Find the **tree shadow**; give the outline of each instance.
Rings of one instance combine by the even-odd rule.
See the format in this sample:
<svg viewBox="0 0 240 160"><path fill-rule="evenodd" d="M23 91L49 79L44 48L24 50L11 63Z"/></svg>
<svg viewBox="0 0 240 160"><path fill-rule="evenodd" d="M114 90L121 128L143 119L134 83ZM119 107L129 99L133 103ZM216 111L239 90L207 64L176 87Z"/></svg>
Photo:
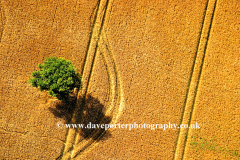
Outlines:
<svg viewBox="0 0 240 160"><path fill-rule="evenodd" d="M87 95L83 103L84 105L82 116L82 124L87 127L86 128L82 128L80 132L79 133L83 138L87 139L91 138L98 141L100 140L104 140L110 137L112 137L111 136L110 132L106 129L105 130L105 125L109 125L112 119L110 116L106 116L104 112L106 109L102 103L96 98L95 99L91 94Z"/></svg>
<svg viewBox="0 0 240 160"><path fill-rule="evenodd" d="M53 105L53 107L49 107L49 111L52 113L53 113L54 116L58 118L63 118L66 124L70 123L72 116L73 113L75 108L77 96L75 95L77 95L77 91L71 93L68 99L64 100L57 100Z"/></svg>
<svg viewBox="0 0 240 160"><path fill-rule="evenodd" d="M112 136L111 135L109 131L104 128L102 128L100 124L107 125L111 122L112 118L110 116L106 116L104 112L106 109L103 104L98 100L100 99L95 98L90 94L86 95L86 96L82 101L82 105L79 107L85 107L83 108L75 108L77 99L77 92L73 92L67 100L63 101L59 101L55 103L54 107L49 107L50 112L54 114L55 117L62 118L64 119L66 124L70 124L74 109L76 113L77 111L78 117L78 121L81 120L81 124L85 124L83 128L77 128L79 133L83 140L84 139L91 139L95 141L105 140Z"/></svg>

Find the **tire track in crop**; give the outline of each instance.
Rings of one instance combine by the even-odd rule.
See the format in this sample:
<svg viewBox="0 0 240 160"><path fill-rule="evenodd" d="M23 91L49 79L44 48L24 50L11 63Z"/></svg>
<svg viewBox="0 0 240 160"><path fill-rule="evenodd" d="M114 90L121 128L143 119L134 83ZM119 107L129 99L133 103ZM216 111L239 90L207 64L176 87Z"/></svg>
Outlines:
<svg viewBox="0 0 240 160"><path fill-rule="evenodd" d="M93 30L94 30L97 18L98 13L97 15L98 11L99 13L100 0L98 0L98 1L95 7L94 7L92 15L90 17L90 22L94 13L95 14L94 17L91 29L90 36L86 52L85 57L83 63L82 70L81 74L83 75L84 69L86 65L86 60L88 55L89 49L90 51L90 46L93 36Z"/></svg>
<svg viewBox="0 0 240 160"><path fill-rule="evenodd" d="M58 7L59 3L59 0L57 0L57 2L56 7L54 12L52 26L53 26L55 20Z"/></svg>
<svg viewBox="0 0 240 160"><path fill-rule="evenodd" d="M116 123L117 120L120 115L124 103L122 89L121 91L121 86L120 79L112 53L110 48L108 44L105 32L101 32L101 35L99 41L99 49L97 53L97 54L101 54L104 60L107 70L109 79L110 87L110 91L109 105L105 114L106 117L112 117L112 119L110 123L109 123L104 119L99 123L102 124L112 124ZM92 147L96 145L98 140L105 134L100 129L96 129L91 135L88 136L93 137L95 138L88 139L84 139L76 138L75 145L75 147L73 151L72 158L76 158L77 159L81 157L82 155L88 151L89 147ZM81 140L78 142L76 141Z"/></svg>
<svg viewBox="0 0 240 160"><path fill-rule="evenodd" d="M2 39L2 38L5 25L6 22L6 18L5 13L2 6L2 5L0 1L0 44Z"/></svg>
<svg viewBox="0 0 240 160"><path fill-rule="evenodd" d="M93 65L97 49L97 43L99 35L103 20L102 13L104 7L102 2L105 0L99 0L97 4L97 9L92 28L91 30L89 43L87 49L87 51L83 66L82 77L82 84L83 82L82 90L79 91L77 97L77 102L76 107L73 114L72 119L70 123L74 124L78 123L79 119L81 120L82 117L80 117L83 111L83 103L86 96L86 94L89 82L91 75ZM66 140L65 147L62 154L62 159L68 159L72 157L72 152L74 148L75 139L76 133L79 130L71 128L68 131L67 139Z"/></svg>
<svg viewBox="0 0 240 160"><path fill-rule="evenodd" d="M202 71L202 67L204 62L205 55L210 34L211 29L215 10L217 2L217 0L209 0L207 3L207 7L205 12L205 16L204 16L200 38L197 49L197 52L195 57L194 64L190 78L189 87L187 92L186 99L184 105L183 113L182 118L180 124L188 124L189 127L191 121L196 97L199 83ZM176 160L183 159L184 155L185 147L188 136L189 129L187 128L180 128L176 146L175 153L173 159Z"/></svg>
<svg viewBox="0 0 240 160"><path fill-rule="evenodd" d="M110 91L109 105L105 114L106 117L111 117L112 119L110 124L114 124L117 120L120 115L119 113L122 113L122 111L124 104L123 93L121 89L120 77L119 76L114 58L111 50L108 41L106 33L106 25L107 24L103 25L101 30L98 43L97 54L101 54L105 63L105 64L107 71L109 81ZM88 136L93 137L94 137L94 141L91 137L91 139L81 139L79 135L77 135L75 142L75 148L73 151L72 158L80 158L83 154L80 153L86 153L86 152L90 146L94 146L96 145L98 140L104 135L104 132L102 132L99 129L94 131L91 135ZM112 3L112 1L110 1L106 10L106 14L104 19L103 22L108 22L107 18L109 18L110 17L111 9L109 9ZM107 124L108 122L104 119L99 123L102 124Z"/></svg>
<svg viewBox="0 0 240 160"><path fill-rule="evenodd" d="M79 91L77 98L77 103L76 108L72 117L71 123L76 123L80 124L82 119L82 115L84 103L88 90L88 86L91 78L94 62L95 64L95 58L97 54L102 54L108 74L110 87L110 93L109 106L104 116L111 116L112 118L111 123L115 123L120 115L121 114L117 114L122 111L123 105L123 94L120 89L120 80L112 52L108 44L106 35L104 29L104 23L111 12L108 7L113 3L109 0L99 0L93 25L91 32L87 53L85 58L83 70L82 74L82 78L83 86L81 91ZM105 134L96 129L90 136L93 137L97 137L97 139L93 138L88 139L84 139L80 135L75 133L81 132L75 129L69 128L64 149L62 155L58 158L65 159L70 159L74 158L78 156L90 146L95 145L97 140L102 137L101 136ZM102 119L101 124L107 123Z"/></svg>

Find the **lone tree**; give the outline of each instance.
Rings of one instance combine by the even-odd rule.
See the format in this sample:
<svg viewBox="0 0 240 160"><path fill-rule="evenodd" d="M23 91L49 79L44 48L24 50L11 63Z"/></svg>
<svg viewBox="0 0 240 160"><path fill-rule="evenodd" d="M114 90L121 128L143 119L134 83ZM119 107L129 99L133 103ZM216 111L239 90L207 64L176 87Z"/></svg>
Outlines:
<svg viewBox="0 0 240 160"><path fill-rule="evenodd" d="M76 87L79 88L81 87L81 76L76 70L72 64L70 60L66 60L63 58L52 57L48 58L44 58L46 59L43 64L37 64L40 69L39 71L33 71L32 73L32 77L34 78L30 78L28 82L30 83L32 87L39 87L40 92L44 90L48 91L48 94L54 97L56 97L60 100L67 100L71 91Z"/></svg>

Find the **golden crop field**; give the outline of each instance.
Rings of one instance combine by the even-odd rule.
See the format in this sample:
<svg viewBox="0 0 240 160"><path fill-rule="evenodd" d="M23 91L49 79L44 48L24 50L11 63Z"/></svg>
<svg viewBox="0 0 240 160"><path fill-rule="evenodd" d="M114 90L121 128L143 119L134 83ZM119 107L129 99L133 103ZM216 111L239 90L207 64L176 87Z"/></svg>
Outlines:
<svg viewBox="0 0 240 160"><path fill-rule="evenodd" d="M173 160L190 159L240 159L240 63L240 3L236 0L151 0L39 0L0 0L0 107L0 159L94 159L98 160L153 159ZM43 62L44 58L51 56L62 57L71 60L78 72L82 74L82 88L71 95L69 103L58 100L30 86L28 82L32 72L38 69L37 65ZM67 128L64 124L82 124L86 126L90 124L102 124L111 125L117 128ZM181 124L191 125L195 123L195 128L180 128ZM141 127L135 128L136 124L145 124Z"/></svg>

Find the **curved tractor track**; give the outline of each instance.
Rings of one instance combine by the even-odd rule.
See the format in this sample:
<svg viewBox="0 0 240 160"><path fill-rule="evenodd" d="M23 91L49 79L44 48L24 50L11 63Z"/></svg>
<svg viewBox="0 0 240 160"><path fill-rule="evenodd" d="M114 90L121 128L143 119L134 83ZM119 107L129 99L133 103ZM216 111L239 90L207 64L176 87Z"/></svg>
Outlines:
<svg viewBox="0 0 240 160"><path fill-rule="evenodd" d="M74 123L80 124L82 121L82 116L84 103L88 92L88 87L91 79L94 63L95 65L95 58L98 54L102 55L103 60L107 71L109 84L110 88L110 92L108 100L108 106L106 106L107 109L104 115L112 118L110 124L115 124L124 106L124 101L123 92L121 89L121 85L120 78L112 52L108 42L106 31L106 23L110 15L112 2L111 0L100 0L97 5L96 9L96 13L93 25L89 44L83 69L82 79L83 85L82 90L80 90L77 97L77 101L76 108L73 114L72 118L71 123L76 124ZM82 131L71 128L69 128L68 132L62 153L58 159L72 159L79 158L88 150L93 146L96 145L98 140L103 136L105 131L98 129L96 129L88 136L92 138L86 139L79 134ZM109 123L103 118L100 123L101 124Z"/></svg>

